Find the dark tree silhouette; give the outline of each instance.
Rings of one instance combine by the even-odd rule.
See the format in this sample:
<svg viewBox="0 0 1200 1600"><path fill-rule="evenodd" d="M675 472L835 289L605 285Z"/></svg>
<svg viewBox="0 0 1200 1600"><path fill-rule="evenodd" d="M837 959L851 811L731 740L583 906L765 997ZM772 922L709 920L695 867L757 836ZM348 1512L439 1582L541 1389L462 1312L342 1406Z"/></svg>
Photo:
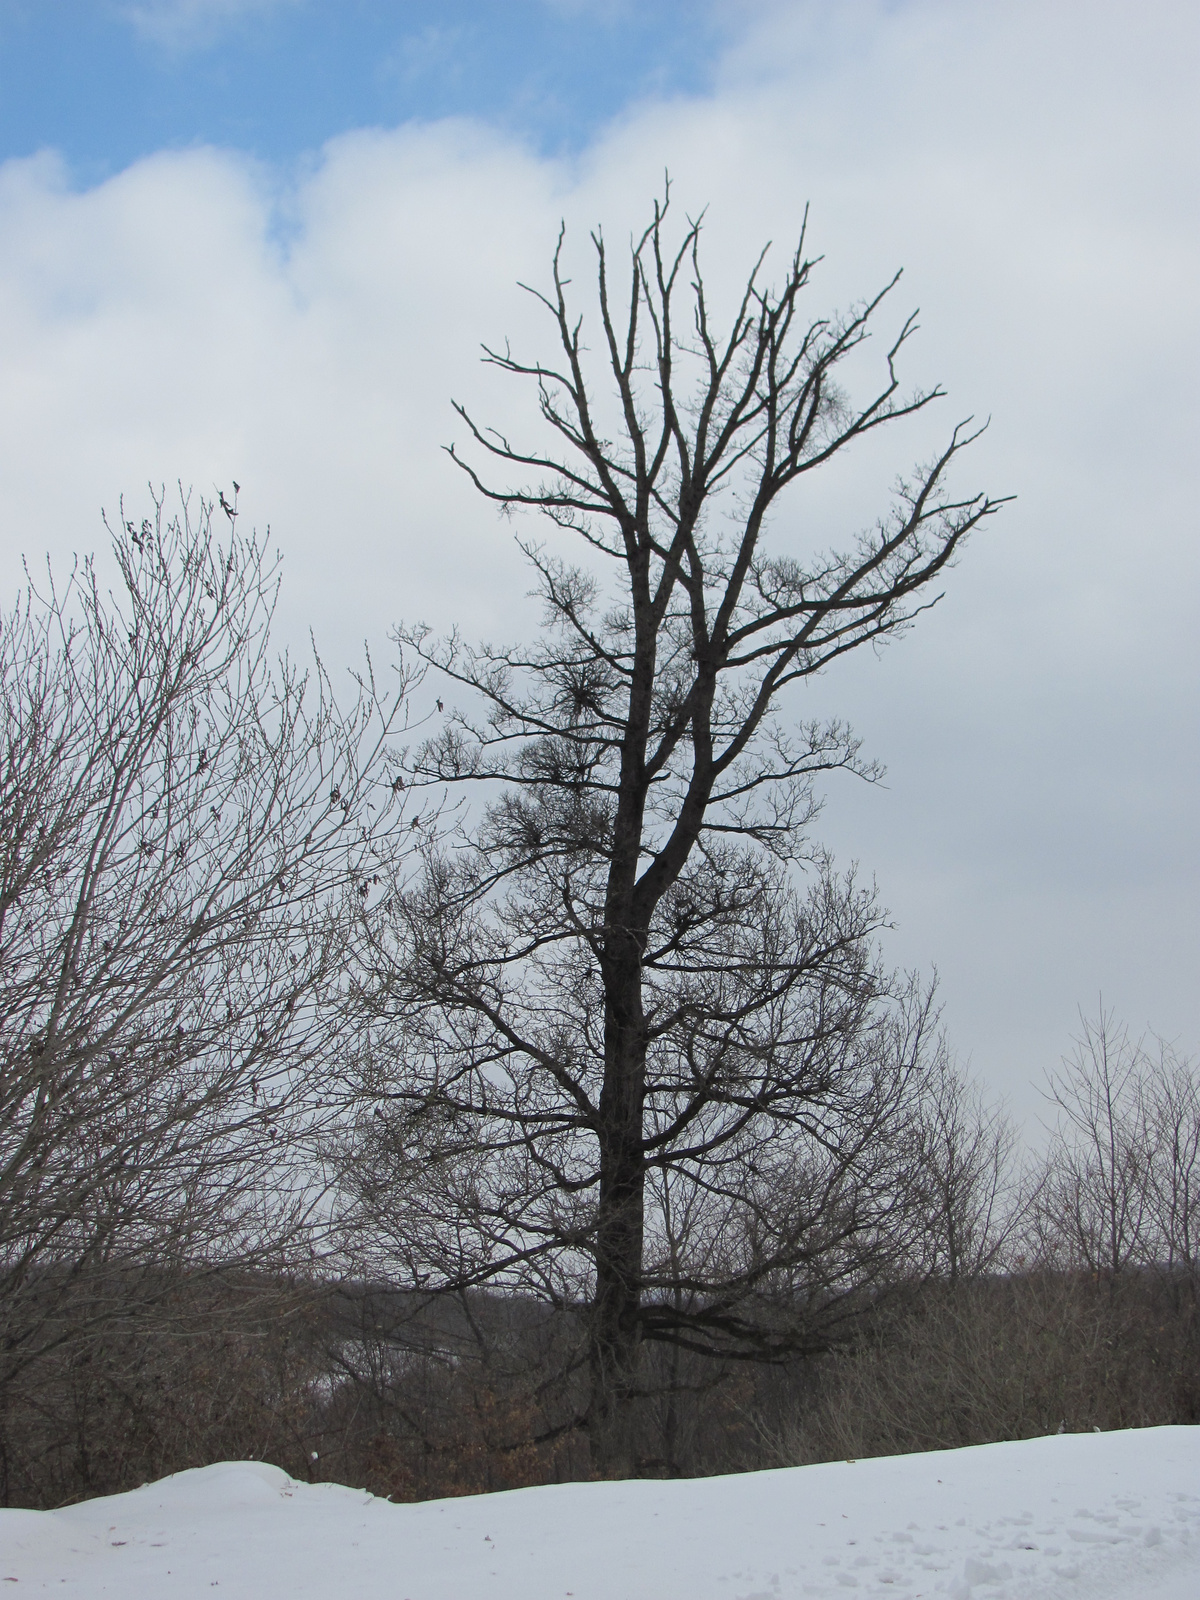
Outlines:
<svg viewBox="0 0 1200 1600"><path fill-rule="evenodd" d="M934 460L900 483L889 515L838 549L783 516L807 476L875 430L924 410L942 391L901 395L895 363L916 324L905 320L883 356L883 382L865 404L853 403L835 381L839 366L863 343L895 283L845 316L804 318L812 265L801 242L777 290L766 286L761 256L724 333L718 333L701 272L699 221L668 247L665 202L632 247L627 286L618 305L603 237L595 235L601 356L589 356L558 248L544 305L559 338L554 363L486 349L486 361L534 386L553 448L521 448L457 408L484 460L527 476L529 487L503 487L453 449L453 458L504 512L538 511L583 546L584 565L523 541L545 605L545 629L530 646L473 648L408 627L400 642L469 696L409 761L409 786L480 786L475 820L425 841L423 869L364 918L370 1036L354 1062L361 1089L376 1102L364 1121L348 1214L422 1285L509 1284L585 1310L591 1393L585 1418L598 1471L623 1474L635 1465L629 1415L645 1338L735 1357L819 1347L851 1310L855 1292L902 1249L895 1130L932 1021L926 999L897 991L876 963L874 895L835 871L809 837L818 778L838 768L875 775L841 722L785 728L777 716L788 690L850 651L901 632L935 597L930 589L997 501L949 493L947 472L976 433L964 422Z"/></svg>

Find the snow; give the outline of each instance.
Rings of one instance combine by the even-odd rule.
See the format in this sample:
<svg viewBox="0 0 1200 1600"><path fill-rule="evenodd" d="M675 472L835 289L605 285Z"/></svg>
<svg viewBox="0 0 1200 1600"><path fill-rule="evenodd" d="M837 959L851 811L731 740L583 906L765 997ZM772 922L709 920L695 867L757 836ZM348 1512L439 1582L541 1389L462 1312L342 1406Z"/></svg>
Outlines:
<svg viewBox="0 0 1200 1600"><path fill-rule="evenodd" d="M15 1585L8 1593L160 1600L268 1600L718 1600L784 1600L878 1594L1007 1600L1025 1596L1088 1600L1196 1600L1200 1595L1200 1427L1171 1427L1097 1435L1066 1435L959 1450L695 1480L573 1484L398 1506L346 1487L297 1483L279 1469L255 1462L227 1463L184 1472L141 1489L52 1512L0 1511L0 1582Z"/></svg>

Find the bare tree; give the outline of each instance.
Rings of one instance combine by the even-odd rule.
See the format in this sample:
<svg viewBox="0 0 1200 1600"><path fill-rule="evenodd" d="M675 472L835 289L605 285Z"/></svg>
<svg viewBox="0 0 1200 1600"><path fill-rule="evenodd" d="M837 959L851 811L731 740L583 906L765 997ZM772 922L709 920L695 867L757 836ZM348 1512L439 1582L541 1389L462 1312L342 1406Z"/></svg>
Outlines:
<svg viewBox="0 0 1200 1600"><path fill-rule="evenodd" d="M502 512L538 511L582 547L584 566L522 541L546 608L543 634L530 646L473 648L409 627L400 642L469 696L410 760L412 785L479 785L484 806L473 823L426 844L424 872L364 918L372 1031L355 1064L363 1092L374 1097L353 1204L420 1283L506 1283L588 1309L589 1437L599 1471L627 1473L634 1459L627 1402L638 1390L641 1340L668 1340L705 1352L752 1356L819 1344L896 1243L895 1128L932 1019L919 995L898 1002L872 951L880 914L871 893L834 870L808 837L819 778L839 768L874 776L845 725L808 723L788 732L776 715L789 692L849 651L893 636L936 598L931 587L997 502L949 493L946 474L975 434L963 423L933 461L899 484L891 513L839 548L771 519L809 475L883 426L924 410L940 390L902 395L895 365L916 324L909 316L884 351L882 383L863 404L850 401L835 376L866 339L894 283L844 316L803 316L813 265L801 243L772 290L760 259L721 334L701 274L699 221L670 246L664 203L632 247L621 308L604 239L595 234L600 356L594 368L569 293L560 240L544 305L558 338L558 360L545 363L487 349L488 362L533 386L554 447L523 449L459 411L484 459L530 478L529 487L497 485L453 450L454 459ZM667 1224L670 1213L692 1219L684 1244Z"/></svg>
<svg viewBox="0 0 1200 1600"><path fill-rule="evenodd" d="M1193 1286L1199 1281L1198 1244L1200 1237L1200 1091L1192 1065L1161 1039L1155 1053L1103 1011L1095 1022L1085 1019L1075 1051L1049 1079L1048 1098L1058 1114L1033 1207L1041 1251L1046 1258L1114 1277L1132 1266L1160 1269Z"/></svg>
<svg viewBox="0 0 1200 1600"><path fill-rule="evenodd" d="M1162 1041L1145 1092L1152 1150L1148 1206L1158 1258L1171 1274L1181 1276L1194 1295L1200 1288L1200 1085L1194 1065Z"/></svg>
<svg viewBox="0 0 1200 1600"><path fill-rule="evenodd" d="M1155 1253L1148 1238L1154 1141L1144 1093L1148 1062L1144 1052L1110 1016L1102 1012L1095 1023L1085 1018L1074 1051L1048 1079L1047 1097L1058 1116L1031 1212L1041 1256L1052 1264L1077 1267L1114 1276Z"/></svg>
<svg viewBox="0 0 1200 1600"><path fill-rule="evenodd" d="M1016 1130L1003 1110L987 1102L940 1042L927 1070L912 1096L908 1132L913 1142L907 1168L913 1176L908 1201L920 1209L920 1220L914 1230L917 1242L916 1266L921 1274L953 1282L993 1271L1023 1217L1015 1160L1018 1142Z"/></svg>
<svg viewBox="0 0 1200 1600"><path fill-rule="evenodd" d="M296 1223L305 1203L303 1175L289 1164L301 1106L295 1090L327 1043L344 947L344 901L364 894L373 854L395 836L396 804L386 770L386 739L399 711L365 679L353 710L339 713L320 670L312 681L267 653L278 571L256 540L236 533L236 503L222 498L229 538L219 545L208 507L126 523L113 536L120 594L106 594L90 560L61 588L31 584L0 630L0 1384L53 1347L153 1296L171 1270L254 1258Z"/></svg>

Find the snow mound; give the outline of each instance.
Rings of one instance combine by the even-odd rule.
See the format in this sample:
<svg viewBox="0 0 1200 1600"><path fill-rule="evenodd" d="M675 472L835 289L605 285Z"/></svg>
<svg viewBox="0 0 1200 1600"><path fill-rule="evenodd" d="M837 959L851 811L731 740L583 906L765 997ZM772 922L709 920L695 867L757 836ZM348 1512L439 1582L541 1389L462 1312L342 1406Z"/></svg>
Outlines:
<svg viewBox="0 0 1200 1600"><path fill-rule="evenodd" d="M778 1600L887 1594L955 1600L1195 1600L1200 1594L1200 1428L1173 1427L1101 1435L1063 1436L960 1450L696 1480L574 1484L399 1506L341 1486L298 1484L277 1468L258 1463L226 1463L181 1473L141 1489L53 1512L0 1511L0 1581L21 1585L8 1592L152 1600L246 1600L718 1600Z"/></svg>

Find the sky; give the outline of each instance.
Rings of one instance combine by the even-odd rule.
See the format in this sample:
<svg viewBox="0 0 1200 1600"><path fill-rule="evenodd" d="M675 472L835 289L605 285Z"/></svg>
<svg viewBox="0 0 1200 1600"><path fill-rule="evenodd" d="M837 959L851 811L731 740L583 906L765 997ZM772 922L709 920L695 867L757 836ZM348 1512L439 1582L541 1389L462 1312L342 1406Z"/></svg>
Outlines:
<svg viewBox="0 0 1200 1600"><path fill-rule="evenodd" d="M545 352L547 333L517 282L544 283L559 221L584 309L591 226L622 242L644 220L669 168L679 213L708 206L704 258L718 304L726 303L765 241L787 252L809 205L814 315L848 305L905 269L881 333L920 308L903 376L949 391L937 409L826 474L772 535L835 542L874 521L897 474L930 455L962 416L992 419L955 483L1017 498L965 551L936 609L893 646L841 662L806 690L797 714L846 716L889 774L883 786L831 782L818 831L842 862L875 879L892 918L887 960L938 977L948 1035L960 1056L1025 1119L1042 1111L1036 1085L1099 1006L1194 1053L1200 1039L1197 683L1200 168L1200 16L1191 4L964 0L513 0L506 5L305 0L0 0L0 575L15 598L22 562L103 548L100 508L146 510L150 485L242 486L242 512L284 551L280 640L303 641L310 626L335 674L370 650L384 662L393 625L418 619L474 637L519 637L537 624L513 534L456 474L441 448L459 435L452 397L508 430L533 425L528 396L477 361L483 340Z"/></svg>
<svg viewBox="0 0 1200 1600"><path fill-rule="evenodd" d="M5 64L0 133L7 154L29 154L48 145L65 154L78 181L93 183L156 151L209 143L287 165L345 130L468 114L551 155L579 149L624 105L643 96L695 92L710 84L721 41L736 36L736 15L682 0L642 5L612 0L516 0L490 5L471 0L147 0L0 0L0 47Z"/></svg>

